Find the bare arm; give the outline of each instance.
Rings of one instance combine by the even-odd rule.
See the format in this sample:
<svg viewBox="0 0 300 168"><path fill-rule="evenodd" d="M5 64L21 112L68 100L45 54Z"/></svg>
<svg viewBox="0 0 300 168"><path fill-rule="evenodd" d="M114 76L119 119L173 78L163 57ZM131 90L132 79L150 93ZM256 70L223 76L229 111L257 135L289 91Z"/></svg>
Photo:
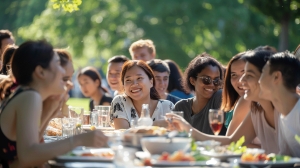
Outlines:
<svg viewBox="0 0 300 168"><path fill-rule="evenodd" d="M250 106L251 102L246 100L245 101L243 97L241 97L238 101L234 109L234 111L232 119L228 127L226 134L226 136L228 136L232 135L234 131L235 131L245 118L249 112L250 110Z"/></svg>
<svg viewBox="0 0 300 168"><path fill-rule="evenodd" d="M127 120L120 118L114 118L113 120L114 124L114 128L117 129L129 129L130 127L129 122Z"/></svg>
<svg viewBox="0 0 300 168"><path fill-rule="evenodd" d="M40 144L39 141L39 122L41 118L42 104L40 95L38 93L31 91L33 92L25 92L19 95L14 103L16 104L16 112L17 124L16 128L17 136L17 144L19 164L25 167L34 166L39 165L52 158L56 156L61 155L71 150L76 146L82 145L89 146L102 146L106 143L107 139L101 131L93 131L88 133L75 136L64 140L58 141L52 143Z"/></svg>
<svg viewBox="0 0 300 168"><path fill-rule="evenodd" d="M172 114L166 114L171 117L173 117L173 123L172 121L173 126L177 128L177 129L184 130L188 132L191 129L193 129L192 133L192 137L196 140L200 141L211 140L215 140L221 142L222 145L227 145L238 140L243 136L245 136L245 145L249 144L256 136L253 126L250 113L246 116L246 117L242 123L231 136L217 136L205 134L199 131L194 128L186 121L181 117L176 116Z"/></svg>

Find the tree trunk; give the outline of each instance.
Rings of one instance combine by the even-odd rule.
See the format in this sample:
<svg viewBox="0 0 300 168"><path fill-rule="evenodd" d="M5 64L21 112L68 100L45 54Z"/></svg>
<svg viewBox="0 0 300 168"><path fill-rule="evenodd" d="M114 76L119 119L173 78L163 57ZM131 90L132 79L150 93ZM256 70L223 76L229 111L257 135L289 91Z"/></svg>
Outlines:
<svg viewBox="0 0 300 168"><path fill-rule="evenodd" d="M278 51L283 51L288 50L289 40L288 42L289 38L289 34L288 30L289 26L289 18L287 17L283 17L283 19L282 19L280 24L281 28L281 30L279 40L279 46Z"/></svg>

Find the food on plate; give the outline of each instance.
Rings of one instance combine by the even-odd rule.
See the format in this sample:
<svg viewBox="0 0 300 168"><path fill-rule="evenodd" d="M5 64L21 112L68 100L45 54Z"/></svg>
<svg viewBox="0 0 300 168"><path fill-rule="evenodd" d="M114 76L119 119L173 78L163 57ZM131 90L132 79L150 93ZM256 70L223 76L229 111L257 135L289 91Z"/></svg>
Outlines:
<svg viewBox="0 0 300 168"><path fill-rule="evenodd" d="M46 130L46 135L49 136L61 136L62 134L62 130L49 126L48 126Z"/></svg>
<svg viewBox="0 0 300 168"><path fill-rule="evenodd" d="M107 152L94 153L90 152L82 153L80 156L96 157L113 158L114 157L114 153L111 151L105 151Z"/></svg>
<svg viewBox="0 0 300 168"><path fill-rule="evenodd" d="M235 154L240 154L244 153L247 149L247 147L245 146L241 146L243 145L245 141L245 137L243 136L236 142L231 142L230 144L227 148L227 150L233 152Z"/></svg>
<svg viewBox="0 0 300 168"><path fill-rule="evenodd" d="M244 153L241 157L241 161L247 162L251 162L266 161L274 161L272 162L281 161L288 161L290 160L290 156L282 155L277 155L273 153L267 155L264 153L256 153L256 154L245 152L247 153Z"/></svg>
<svg viewBox="0 0 300 168"><path fill-rule="evenodd" d="M143 160L144 166L151 166L153 162L186 162L201 161L205 161L211 159L208 157L204 156L199 153L201 152L194 151L190 153L185 153L182 151L177 151L172 154L168 153L169 152L164 152L160 155L155 160L148 158L147 158Z"/></svg>
<svg viewBox="0 0 300 168"><path fill-rule="evenodd" d="M167 131L167 129L162 127L155 126L151 126L149 127L140 127L132 128L126 131L128 132L125 133L135 133L133 134L138 133L148 135L164 135Z"/></svg>

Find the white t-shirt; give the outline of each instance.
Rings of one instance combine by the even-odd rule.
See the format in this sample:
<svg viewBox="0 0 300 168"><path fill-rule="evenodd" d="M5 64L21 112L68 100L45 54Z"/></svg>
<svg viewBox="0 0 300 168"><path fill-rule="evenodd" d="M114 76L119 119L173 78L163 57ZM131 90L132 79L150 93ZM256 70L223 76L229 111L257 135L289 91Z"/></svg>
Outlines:
<svg viewBox="0 0 300 168"><path fill-rule="evenodd" d="M287 116L285 116L281 115L278 120L279 130L279 136L278 134L280 153L282 154L289 155L295 157L300 157L300 145L295 139L295 137L296 133L299 137L300 135L300 98L294 107Z"/></svg>
<svg viewBox="0 0 300 168"><path fill-rule="evenodd" d="M130 123L131 120L134 119L139 119L139 117L133 104L131 98L125 95L117 95L113 100L111 104L111 108L110 119L112 126L113 124L113 119L116 118L122 118L126 120ZM161 117L165 116L165 114L173 110L174 106L175 105L171 102L167 100L160 99L158 102L154 112L151 117L153 120L153 121L161 119L164 119Z"/></svg>

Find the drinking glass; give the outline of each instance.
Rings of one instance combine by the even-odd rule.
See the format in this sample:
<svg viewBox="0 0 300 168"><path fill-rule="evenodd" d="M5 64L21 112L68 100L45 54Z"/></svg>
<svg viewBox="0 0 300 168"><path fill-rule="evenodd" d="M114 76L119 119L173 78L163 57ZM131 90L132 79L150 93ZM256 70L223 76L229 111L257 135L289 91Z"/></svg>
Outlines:
<svg viewBox="0 0 300 168"><path fill-rule="evenodd" d="M137 149L124 147L125 148L120 149L116 151L115 152L114 161L113 161L116 167L116 168L133 167L134 167L134 164L135 154L137 151Z"/></svg>
<svg viewBox="0 0 300 168"><path fill-rule="evenodd" d="M94 107L98 110L98 114L100 118L101 122L101 126L104 127L108 127L110 126L109 123L110 106L102 106L102 105Z"/></svg>
<svg viewBox="0 0 300 168"><path fill-rule="evenodd" d="M210 126L214 134L217 135L219 134L222 128L224 121L224 114L222 110L214 109L210 109L209 112L209 120Z"/></svg>
<svg viewBox="0 0 300 168"><path fill-rule="evenodd" d="M178 115L182 117L185 117L183 115L183 111L171 111L171 113Z"/></svg>
<svg viewBox="0 0 300 168"><path fill-rule="evenodd" d="M91 114L91 121L90 122L91 126L93 126L97 127L98 125L98 112L95 108L91 113L90 116Z"/></svg>
<svg viewBox="0 0 300 168"><path fill-rule="evenodd" d="M65 138L66 138L70 137L74 135L74 131L76 127L76 124L74 119L72 118L62 118L62 137Z"/></svg>
<svg viewBox="0 0 300 168"><path fill-rule="evenodd" d="M92 112L88 111L84 111L83 118L83 125L90 125L90 113Z"/></svg>

